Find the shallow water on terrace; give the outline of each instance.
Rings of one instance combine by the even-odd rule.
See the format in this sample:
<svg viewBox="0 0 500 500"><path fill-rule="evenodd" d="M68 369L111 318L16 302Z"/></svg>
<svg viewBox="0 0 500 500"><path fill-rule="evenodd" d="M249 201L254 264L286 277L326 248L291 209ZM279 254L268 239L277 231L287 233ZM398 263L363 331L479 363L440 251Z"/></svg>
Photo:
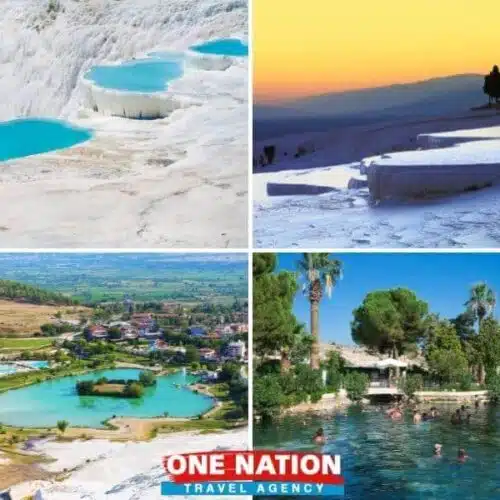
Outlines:
<svg viewBox="0 0 500 500"><path fill-rule="evenodd" d="M14 373L19 370L18 369L15 365L8 364L4 364L0 363L0 376L2 376Z"/></svg>
<svg viewBox="0 0 500 500"><path fill-rule="evenodd" d="M102 66L96 66L86 73L85 78L92 81L98 86L103 88L130 92L151 93L165 91L168 87L169 82L182 76L183 72L183 65L181 59L173 56L170 58L165 55L164 57L159 57L152 59L142 59L127 61L118 65Z"/></svg>
<svg viewBox="0 0 500 500"><path fill-rule="evenodd" d="M49 363L46 361L26 361L22 360L19 365L0 363L0 376L2 376L18 372L19 371L25 371L26 365L29 365L36 369L47 368Z"/></svg>
<svg viewBox="0 0 500 500"><path fill-rule="evenodd" d="M85 129L74 127L67 123L62 121L43 119L18 119L4 122L0 122L0 161L4 161L24 157L56 150L66 148L86 141L92 137L92 133Z"/></svg>
<svg viewBox="0 0 500 500"><path fill-rule="evenodd" d="M456 407L440 407L442 417L436 421L413 425L408 411L403 422L393 422L385 416L384 411L387 407L373 406L363 410L353 407L341 413L319 416L304 415L286 417L280 422L269 426L257 425L254 431L254 443L257 448L324 452L341 455L341 467L345 482L346 500L377 500L470 499L481 500L500 499L500 407L487 407L472 411L470 425L452 426L448 416ZM311 444L311 437L320 426L324 428L328 441L323 450ZM470 457L464 464L458 463L456 459L459 446L465 448ZM434 443L443 444L443 455L440 459L433 456Z"/></svg>
<svg viewBox="0 0 500 500"><path fill-rule="evenodd" d="M27 364L32 366L32 367L40 369L41 368L47 368L49 365L48 361L22 361L23 364Z"/></svg>
<svg viewBox="0 0 500 500"><path fill-rule="evenodd" d="M224 56L243 57L248 55L248 45L237 39L218 39L197 45L191 46L190 50L204 54L208 54Z"/></svg>
<svg viewBox="0 0 500 500"><path fill-rule="evenodd" d="M172 417L194 417L209 410L213 405L212 399L204 395L197 394L184 387L175 387L197 380L192 376L178 373L157 378L156 387L146 388L144 396L138 399L86 396L78 396L74 387L78 380L96 380L101 377L120 379L137 379L141 370L133 369L114 369L95 372L84 375L60 378L13 390L0 394L0 423L24 427L54 427L58 420L65 419L73 426L103 427L101 422L115 415L130 417L151 417L162 416L166 412Z"/></svg>

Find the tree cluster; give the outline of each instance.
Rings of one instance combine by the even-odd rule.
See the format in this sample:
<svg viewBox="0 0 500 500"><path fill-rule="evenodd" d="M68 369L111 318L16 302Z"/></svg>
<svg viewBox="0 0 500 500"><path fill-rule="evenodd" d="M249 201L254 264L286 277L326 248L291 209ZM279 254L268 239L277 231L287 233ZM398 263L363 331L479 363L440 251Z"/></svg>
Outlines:
<svg viewBox="0 0 500 500"><path fill-rule="evenodd" d="M7 280L0 280L0 298L11 300L21 300L28 303L37 304L64 305L75 305L79 303L72 298L60 293L47 290L39 287L26 284L15 281Z"/></svg>

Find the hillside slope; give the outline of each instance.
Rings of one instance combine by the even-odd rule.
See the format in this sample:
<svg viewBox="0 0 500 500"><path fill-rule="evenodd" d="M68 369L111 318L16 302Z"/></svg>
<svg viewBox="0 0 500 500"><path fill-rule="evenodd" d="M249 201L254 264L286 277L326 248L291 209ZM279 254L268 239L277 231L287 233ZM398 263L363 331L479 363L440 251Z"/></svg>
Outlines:
<svg viewBox="0 0 500 500"><path fill-rule="evenodd" d="M76 301L70 297L57 292L47 290L37 286L34 286L10 280L0 280L0 299L15 300L28 303L35 304L64 305L72 305L76 304Z"/></svg>
<svg viewBox="0 0 500 500"><path fill-rule="evenodd" d="M0 3L0 92L5 97L0 105L0 120L26 115L58 117L62 114L70 114L78 109L81 97L78 83L81 76L97 62L135 57L139 54L157 48L185 49L193 42L215 36L245 35L248 3L244 0L139 0L11 0Z"/></svg>
<svg viewBox="0 0 500 500"><path fill-rule="evenodd" d="M225 71L189 70L169 87L186 106L159 120L136 120L104 115L86 103L82 76L94 65L142 56L150 51L185 50L194 43L221 37L247 37L248 8L246 0L10 0L0 4L0 121L22 116L58 117L94 131L92 139L76 147L24 158L0 164L0 247L92 247L201 248L246 247L247 238L248 60L237 61Z"/></svg>

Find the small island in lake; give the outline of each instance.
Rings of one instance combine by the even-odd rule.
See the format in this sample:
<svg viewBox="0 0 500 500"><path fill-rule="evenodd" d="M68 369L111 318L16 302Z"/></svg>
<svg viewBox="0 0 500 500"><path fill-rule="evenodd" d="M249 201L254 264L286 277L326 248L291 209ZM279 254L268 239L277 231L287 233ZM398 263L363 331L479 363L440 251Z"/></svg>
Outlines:
<svg viewBox="0 0 500 500"><path fill-rule="evenodd" d="M144 371L139 374L139 379L110 379L102 377L96 381L90 380L78 381L76 384L76 390L79 396L105 396L110 397L139 398L143 396L145 387L154 386L156 383L156 377L151 371Z"/></svg>

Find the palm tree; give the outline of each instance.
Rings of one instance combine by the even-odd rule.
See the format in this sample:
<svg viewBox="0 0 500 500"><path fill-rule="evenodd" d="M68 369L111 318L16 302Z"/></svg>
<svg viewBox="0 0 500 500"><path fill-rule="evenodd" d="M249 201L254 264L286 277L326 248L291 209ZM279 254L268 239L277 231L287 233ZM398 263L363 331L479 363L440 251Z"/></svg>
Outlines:
<svg viewBox="0 0 500 500"><path fill-rule="evenodd" d="M319 334L319 305L325 290L329 298L331 296L332 290L335 285L341 276L342 265L340 261L330 258L328 253L304 253L298 264L299 271L304 281L303 291L308 297L310 304L310 308L312 343L311 350L310 365L312 369L320 369Z"/></svg>
<svg viewBox="0 0 500 500"><path fill-rule="evenodd" d="M471 313L478 324L478 334L481 329L483 320L492 314L496 305L496 297L494 291L490 288L489 288L485 282L480 282L471 287L470 296L465 305L470 313ZM484 365L480 362L479 367L479 382L484 384L485 374Z"/></svg>
<svg viewBox="0 0 500 500"><path fill-rule="evenodd" d="M473 314L478 323L478 331L481 327L482 321L493 313L496 303L496 299L495 294L491 288L489 288L485 282L480 282L473 286L470 292L470 297L465 304L470 312Z"/></svg>

